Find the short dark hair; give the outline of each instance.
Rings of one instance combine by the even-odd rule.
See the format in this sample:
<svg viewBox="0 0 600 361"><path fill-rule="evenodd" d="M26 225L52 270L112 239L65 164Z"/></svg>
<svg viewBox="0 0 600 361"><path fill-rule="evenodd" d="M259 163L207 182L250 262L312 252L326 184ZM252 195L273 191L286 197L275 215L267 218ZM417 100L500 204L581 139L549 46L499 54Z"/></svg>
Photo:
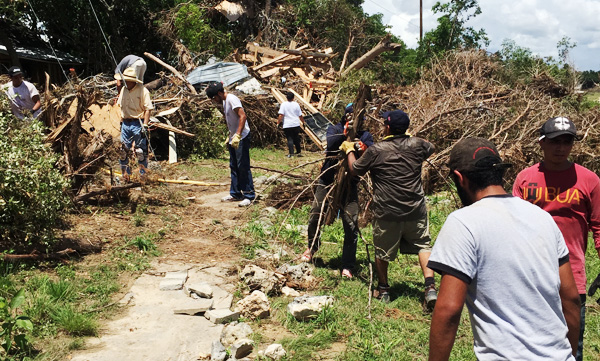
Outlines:
<svg viewBox="0 0 600 361"><path fill-rule="evenodd" d="M224 92L223 84L220 82L212 82L207 86L206 90L206 94L209 99L211 99L215 96L220 92Z"/></svg>
<svg viewBox="0 0 600 361"><path fill-rule="evenodd" d="M490 186L498 185L503 186L504 180L504 175L507 168L497 167L499 168L494 168L476 171L466 172L461 172L461 174L469 180L469 191L474 192L484 189Z"/></svg>
<svg viewBox="0 0 600 361"><path fill-rule="evenodd" d="M286 97L288 101L292 101L294 98L294 94L292 92L288 91L286 94Z"/></svg>

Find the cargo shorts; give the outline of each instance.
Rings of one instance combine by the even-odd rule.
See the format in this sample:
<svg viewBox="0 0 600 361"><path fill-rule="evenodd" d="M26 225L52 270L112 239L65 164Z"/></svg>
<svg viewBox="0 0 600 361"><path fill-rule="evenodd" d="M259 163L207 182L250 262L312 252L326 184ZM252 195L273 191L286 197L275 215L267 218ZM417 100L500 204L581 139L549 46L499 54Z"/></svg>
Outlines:
<svg viewBox="0 0 600 361"><path fill-rule="evenodd" d="M431 241L428 226L428 217L423 217L425 218L413 221L396 222L398 221L389 221L378 219L373 219L373 241L375 248L375 255L378 259L389 262L396 259L398 251L403 254L417 254L421 252L431 252Z"/></svg>

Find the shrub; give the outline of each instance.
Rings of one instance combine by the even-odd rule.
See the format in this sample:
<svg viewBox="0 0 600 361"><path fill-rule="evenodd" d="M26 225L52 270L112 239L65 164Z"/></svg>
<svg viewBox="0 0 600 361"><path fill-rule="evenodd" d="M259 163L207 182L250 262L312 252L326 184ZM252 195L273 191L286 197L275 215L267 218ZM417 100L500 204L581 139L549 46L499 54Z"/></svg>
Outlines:
<svg viewBox="0 0 600 361"><path fill-rule="evenodd" d="M44 142L43 125L38 121L19 120L10 113L6 98L1 98L0 103L0 160L0 248L18 250L37 248L47 248L53 244L53 230L61 221L61 212L68 205L68 198L65 193L68 183L55 167L57 156Z"/></svg>

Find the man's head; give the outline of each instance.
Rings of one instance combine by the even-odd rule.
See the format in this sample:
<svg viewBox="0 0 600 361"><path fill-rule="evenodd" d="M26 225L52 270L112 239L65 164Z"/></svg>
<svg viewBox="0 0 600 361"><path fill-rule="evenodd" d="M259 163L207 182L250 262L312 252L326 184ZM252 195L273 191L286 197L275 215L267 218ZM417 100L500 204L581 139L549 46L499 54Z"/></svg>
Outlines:
<svg viewBox="0 0 600 361"><path fill-rule="evenodd" d="M467 138L458 142L451 151L448 166L450 169L450 174L456 185L458 193L463 205L467 206L471 204L475 201L474 194L478 191L491 186L502 186L505 169L512 165L503 162L494 144L488 140L483 138ZM467 184L469 189L466 189L460 184Z"/></svg>
<svg viewBox="0 0 600 361"><path fill-rule="evenodd" d="M392 110L394 111L385 112L382 116L384 119L384 124L389 130L389 134L396 135L404 135L410 124L410 120L407 114L400 110Z"/></svg>
<svg viewBox="0 0 600 361"><path fill-rule="evenodd" d="M23 73L21 68L16 66L12 66L8 71L8 74L11 79L13 86L17 87L20 86L23 81Z"/></svg>
<svg viewBox="0 0 600 361"><path fill-rule="evenodd" d="M220 82L212 82L207 86L206 91L206 93L207 97L217 104L221 104L225 99L224 95L224 91L223 84Z"/></svg>
<svg viewBox="0 0 600 361"><path fill-rule="evenodd" d="M582 139L578 135L574 123L565 117L554 117L545 122L540 129L539 143L544 155L544 164L553 169L561 169L571 165L568 159L572 149L574 141Z"/></svg>
<svg viewBox="0 0 600 361"><path fill-rule="evenodd" d="M127 89L131 90L132 89L137 85L135 84L143 84L143 81L137 78L137 75L134 68L130 67L125 69L122 74L117 72L114 76L118 83L118 86L124 79Z"/></svg>
<svg viewBox="0 0 600 361"><path fill-rule="evenodd" d="M290 102L294 99L294 95L293 93L288 91L286 94L286 99Z"/></svg>

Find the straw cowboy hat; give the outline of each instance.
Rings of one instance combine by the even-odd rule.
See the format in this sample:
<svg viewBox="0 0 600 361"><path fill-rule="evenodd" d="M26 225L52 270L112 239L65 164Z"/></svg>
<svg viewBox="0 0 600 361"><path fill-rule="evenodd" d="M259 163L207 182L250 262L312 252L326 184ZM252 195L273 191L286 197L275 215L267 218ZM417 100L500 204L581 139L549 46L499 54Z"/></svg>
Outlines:
<svg viewBox="0 0 600 361"><path fill-rule="evenodd" d="M143 81L138 79L136 76L135 68L130 67L125 69L125 70L122 74L118 73L115 74L114 77L117 80L133 81L138 83L143 84Z"/></svg>

